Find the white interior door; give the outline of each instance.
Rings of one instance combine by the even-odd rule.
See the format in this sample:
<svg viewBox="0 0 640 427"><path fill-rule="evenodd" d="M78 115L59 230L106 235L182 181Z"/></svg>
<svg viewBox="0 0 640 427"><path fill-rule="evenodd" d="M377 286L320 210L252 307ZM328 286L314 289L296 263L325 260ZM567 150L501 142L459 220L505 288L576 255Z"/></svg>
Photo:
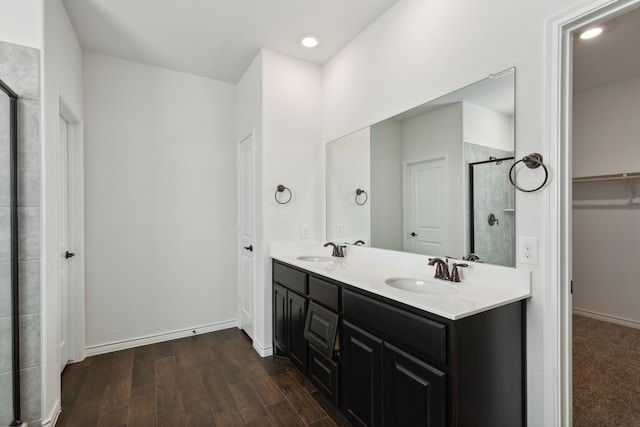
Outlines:
<svg viewBox="0 0 640 427"><path fill-rule="evenodd" d="M407 168L407 196L405 204L406 219L408 223L404 249L411 252L439 256L444 256L446 252L446 200L445 161L444 157L421 162L409 164Z"/></svg>
<svg viewBox="0 0 640 427"><path fill-rule="evenodd" d="M59 162L58 191L59 197L58 204L59 208L58 239L59 255L58 260L59 305L59 341L60 371L62 371L70 359L69 340L69 295L70 265L71 259L68 255L69 247L69 195L68 140L68 124L61 116L59 119Z"/></svg>
<svg viewBox="0 0 640 427"><path fill-rule="evenodd" d="M254 254L253 247L254 243L255 193L255 163L253 134L241 141L239 148L239 166L238 170L239 196L239 207L240 223L239 228L240 258L239 277L240 281L239 292L240 327L253 339L254 320L253 322L254 310L255 281L254 272Z"/></svg>

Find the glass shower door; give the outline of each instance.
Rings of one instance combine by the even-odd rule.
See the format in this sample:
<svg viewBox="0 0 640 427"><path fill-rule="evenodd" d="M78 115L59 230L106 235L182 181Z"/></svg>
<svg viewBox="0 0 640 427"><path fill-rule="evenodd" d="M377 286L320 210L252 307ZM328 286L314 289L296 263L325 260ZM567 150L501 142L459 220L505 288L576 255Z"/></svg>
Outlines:
<svg viewBox="0 0 640 427"><path fill-rule="evenodd" d="M17 206L16 157L17 153L16 120L16 94L0 80L0 426L14 426L20 418L18 352L18 333L17 256Z"/></svg>

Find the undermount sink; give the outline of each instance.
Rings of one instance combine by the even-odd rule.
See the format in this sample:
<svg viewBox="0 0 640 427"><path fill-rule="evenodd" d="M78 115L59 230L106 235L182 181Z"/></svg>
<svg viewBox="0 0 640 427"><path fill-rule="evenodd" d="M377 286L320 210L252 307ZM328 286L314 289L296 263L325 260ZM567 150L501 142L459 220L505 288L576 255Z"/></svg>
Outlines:
<svg viewBox="0 0 640 427"><path fill-rule="evenodd" d="M403 290L411 292L432 295L447 295L457 293L458 289L456 287L443 283L436 282L428 280L411 278L405 278L396 277L384 280L386 284L397 289Z"/></svg>
<svg viewBox="0 0 640 427"><path fill-rule="evenodd" d="M300 256L296 258L301 261L314 262L326 262L334 260L330 257L326 256Z"/></svg>

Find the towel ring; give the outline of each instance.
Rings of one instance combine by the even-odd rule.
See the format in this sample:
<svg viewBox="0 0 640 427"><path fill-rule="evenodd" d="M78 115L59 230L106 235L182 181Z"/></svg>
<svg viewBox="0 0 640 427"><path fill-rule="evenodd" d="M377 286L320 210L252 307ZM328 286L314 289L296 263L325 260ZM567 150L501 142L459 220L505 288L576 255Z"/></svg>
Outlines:
<svg viewBox="0 0 640 427"><path fill-rule="evenodd" d="M277 187L274 197L277 203L282 205L286 204L290 202L292 197L292 193L290 189L285 186L280 184ZM280 201L278 198L278 193L283 193L285 190L289 192L288 197L286 201Z"/></svg>
<svg viewBox="0 0 640 427"><path fill-rule="evenodd" d="M538 153L532 153L527 156L525 156L521 159L515 162L511 167L509 171L509 179L511 184L518 190L524 192L534 192L540 189L547 183L548 177L548 169L544 164L542 155ZM533 189L524 189L519 187L515 182L515 177L513 176L513 172L517 164L521 162L530 169L535 169L542 165L545 173L545 177L543 183L539 186Z"/></svg>
<svg viewBox="0 0 640 427"><path fill-rule="evenodd" d="M365 204L366 204L367 200L368 200L368 196L367 192L359 188L357 189L356 190L355 201L357 205L361 206ZM364 194L365 198L363 202L361 204L359 201L359 196L361 195Z"/></svg>

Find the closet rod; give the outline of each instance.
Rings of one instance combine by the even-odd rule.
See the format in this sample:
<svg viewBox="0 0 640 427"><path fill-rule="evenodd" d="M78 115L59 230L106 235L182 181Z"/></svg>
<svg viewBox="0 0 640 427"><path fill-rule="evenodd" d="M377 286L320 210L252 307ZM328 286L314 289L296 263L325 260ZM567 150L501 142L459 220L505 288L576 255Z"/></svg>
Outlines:
<svg viewBox="0 0 640 427"><path fill-rule="evenodd" d="M640 173L628 174L624 174L610 175L606 175L589 177L585 177L573 178L573 183L601 182L608 181L621 181L635 179L640 179Z"/></svg>

